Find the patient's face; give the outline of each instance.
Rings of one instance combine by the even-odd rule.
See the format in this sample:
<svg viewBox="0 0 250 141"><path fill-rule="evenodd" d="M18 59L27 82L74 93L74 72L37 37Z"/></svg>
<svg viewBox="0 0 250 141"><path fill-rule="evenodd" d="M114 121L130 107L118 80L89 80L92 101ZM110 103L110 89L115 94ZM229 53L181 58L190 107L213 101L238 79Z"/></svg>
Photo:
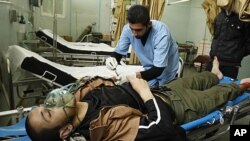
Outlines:
<svg viewBox="0 0 250 141"><path fill-rule="evenodd" d="M68 117L66 116L64 111L62 107L54 108L50 109L46 108L42 105L38 107L37 107L30 112L28 117L31 127L38 132L43 129L49 129L57 127L62 127L67 124L67 119ZM65 109L68 114L73 113L67 110L73 110L71 109L67 109L67 108Z"/></svg>
<svg viewBox="0 0 250 141"><path fill-rule="evenodd" d="M67 87L65 87L61 88L55 89L48 94L46 99L45 100L43 105L41 105L34 109L30 112L28 117L30 125L38 132L44 129L59 129L65 125L70 122L72 122L70 117L73 117L75 113L76 107L75 109L76 104L76 100L74 96L70 92Z"/></svg>
<svg viewBox="0 0 250 141"><path fill-rule="evenodd" d="M46 108L45 107L44 105L41 105L37 107L30 112L28 117L31 127L38 132L44 129L52 129L56 127L58 127L60 128L66 125L69 121L69 117L70 117L74 116L75 112L75 99L71 99L67 104L61 107Z"/></svg>

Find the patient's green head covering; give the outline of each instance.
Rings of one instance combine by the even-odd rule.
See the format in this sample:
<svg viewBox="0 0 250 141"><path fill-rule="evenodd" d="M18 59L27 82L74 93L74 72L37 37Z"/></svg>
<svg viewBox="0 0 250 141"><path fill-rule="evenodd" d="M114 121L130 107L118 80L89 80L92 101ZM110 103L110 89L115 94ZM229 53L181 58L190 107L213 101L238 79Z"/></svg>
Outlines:
<svg viewBox="0 0 250 141"><path fill-rule="evenodd" d="M65 87L55 89L50 92L47 96L44 102L44 104L45 108L49 108L62 107L66 106L71 100L75 98L75 96L74 95L78 87L77 83L71 83L71 84L64 86Z"/></svg>

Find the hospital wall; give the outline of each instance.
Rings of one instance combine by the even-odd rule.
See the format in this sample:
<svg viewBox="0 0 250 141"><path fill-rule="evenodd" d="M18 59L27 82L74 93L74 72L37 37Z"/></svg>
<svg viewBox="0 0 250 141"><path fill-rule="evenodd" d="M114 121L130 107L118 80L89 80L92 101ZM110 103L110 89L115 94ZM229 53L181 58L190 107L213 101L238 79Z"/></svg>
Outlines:
<svg viewBox="0 0 250 141"><path fill-rule="evenodd" d="M72 0L71 18L72 24L71 22L71 27L74 38L76 39L88 25L92 25L92 31L97 32L110 32L111 12L111 0L94 0L96 1L90 0L74 0L73 2Z"/></svg>
<svg viewBox="0 0 250 141"><path fill-rule="evenodd" d="M9 78L9 73L8 73L6 61L5 56L9 45L17 44L17 38L18 34L17 33L19 25L18 22L10 22L10 11L14 11L16 12L16 16L23 15L26 17L29 17L29 0L11 0L7 1L0 1L0 32L0 65L0 111L2 111L9 110L11 106L9 99L10 93L10 89L8 84L10 83ZM1 117L0 120L0 125L5 125L9 122L8 117Z"/></svg>
<svg viewBox="0 0 250 141"><path fill-rule="evenodd" d="M1 23L0 30L1 32L0 37L1 49L1 53L6 51L7 50L7 46L11 44L11 43L15 43L16 41L15 34L14 29L15 31L15 26L14 24L9 22L9 10L10 10L12 6L11 3L7 2L0 2L0 25Z"/></svg>
<svg viewBox="0 0 250 141"><path fill-rule="evenodd" d="M190 8L190 4L188 1L187 3L183 3L183 5L182 6L176 5L167 5L166 3L165 7L161 20L162 21L165 23L166 23L175 39L179 42L182 43L186 41L187 39L187 27L189 23L188 24L189 18Z"/></svg>
<svg viewBox="0 0 250 141"><path fill-rule="evenodd" d="M67 35L72 36L73 40L73 41L77 39L88 25L92 25L93 28L92 31L101 32L109 32L110 30L110 16L111 12L110 5L110 0L76 0L70 1L72 0L66 0L66 13L65 17L57 17L57 33L60 35ZM42 28L53 30L53 26L54 18L52 17L45 16L41 14L41 8L35 8L34 14L35 16L35 29Z"/></svg>
<svg viewBox="0 0 250 141"><path fill-rule="evenodd" d="M250 77L250 55L249 55L245 57L244 56L242 63L242 65L239 71L238 77L236 78L240 79Z"/></svg>
<svg viewBox="0 0 250 141"><path fill-rule="evenodd" d="M65 13L64 17L59 17L59 16L54 18L54 13L51 13L51 15L43 15L41 11L42 11L42 8L40 7L33 7L34 13L33 12L34 18L34 26L35 30L37 30L41 28L44 29L50 29L52 32L55 28L56 29L58 30L56 31L58 35L68 35L72 34L70 29L71 21L70 10L71 12L71 0L66 0L66 10L65 8L66 13Z"/></svg>
<svg viewBox="0 0 250 141"><path fill-rule="evenodd" d="M66 0L66 13L64 18L57 17L57 34L62 35L68 35L73 37L73 41L77 39L85 28L93 23L97 23L93 27L93 31L104 32L109 32L110 28L111 18L110 19L111 11L110 6L111 0L72 0ZM203 1L199 0L193 0L191 1L173 5L169 5L165 4L165 8L161 20L166 23L169 27L173 35L178 42L183 43L186 41L192 41L197 45L200 40L205 39L211 39L211 35L207 29L206 22L206 16L204 11L201 5ZM41 8L37 7L33 7L34 25L35 29L41 28L45 28L53 30L53 17L41 15ZM27 6L29 0L12 0L12 2L18 5L24 9L29 9L28 4ZM4 28L7 26L15 26L16 23L13 24L2 26L2 28L7 29L14 30L14 28ZM15 38L8 38L8 40L15 40ZM24 19L28 20L27 15ZM5 42L11 42L6 40L5 40ZM21 2L27 2L24 4ZM23 13L27 13L25 10Z"/></svg>
<svg viewBox="0 0 250 141"><path fill-rule="evenodd" d="M199 42L204 39L211 40L211 35L208 30L206 23L206 15L204 10L201 5L203 1L201 0L193 0L189 2L178 3L180 4L169 5L165 5L165 9L161 20L166 23L169 27L172 33L175 37L177 41L181 43L185 43L187 41L191 41L195 43L197 46Z"/></svg>
<svg viewBox="0 0 250 141"><path fill-rule="evenodd" d="M206 14L203 8L202 7L202 0L192 0L190 6L190 12L188 18L189 18L188 22L189 22L187 30L186 38L187 36L187 41L192 41L196 44L194 45L198 45L200 41L205 39L206 40L211 40L212 38L211 34L210 33L206 24Z"/></svg>
<svg viewBox="0 0 250 141"><path fill-rule="evenodd" d="M99 32L110 32L111 14L111 0L75 0L71 1L66 1L67 3L66 16L63 18L57 17L57 33L60 35L69 35L73 37L73 40L76 40L87 26L96 23L93 27L93 30ZM204 38L204 32L206 27L204 11L201 6L202 0L193 0L190 2L186 2L179 4L173 5L169 5L165 4L165 8L162 17L161 21L165 22L169 27L174 36L178 42L182 43L186 41L192 41L196 43ZM40 8L35 8L34 12L35 18L35 23L36 29L41 28L53 29L53 17L50 17L41 15L41 11Z"/></svg>

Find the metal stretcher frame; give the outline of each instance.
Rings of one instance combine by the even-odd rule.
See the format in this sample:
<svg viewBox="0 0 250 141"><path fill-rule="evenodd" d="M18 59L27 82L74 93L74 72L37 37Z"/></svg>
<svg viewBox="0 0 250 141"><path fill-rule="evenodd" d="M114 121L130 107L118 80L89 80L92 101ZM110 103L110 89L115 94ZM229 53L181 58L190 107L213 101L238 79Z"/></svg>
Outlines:
<svg viewBox="0 0 250 141"><path fill-rule="evenodd" d="M57 43L57 48L53 47L53 32L47 29L39 29L36 33L37 38L44 43L53 49L55 49L59 51L59 52L48 53L47 51L46 54L42 53L41 55L45 57L53 57L63 59L61 58L68 59L65 61L68 61L73 58L72 62L76 59L81 61L81 65L83 61L85 65L85 66L89 64L93 66L94 65L103 65L105 61L106 58L110 56L110 55L114 50L114 48L106 44L102 43L96 44L98 43L84 42L69 42L63 39L62 37L58 36L56 41ZM127 55L123 57L125 58L124 59L128 60L130 55L131 49L132 48L130 48ZM74 63L79 66L79 62Z"/></svg>
<svg viewBox="0 0 250 141"><path fill-rule="evenodd" d="M36 95L26 96L26 94L36 92L39 90L37 89L32 89L32 91L30 91L28 90L30 87L28 88L29 85L32 84L37 84L35 83L43 84L44 80L38 78L30 75L28 77L28 74L25 78L21 78L17 80L15 79L13 79L13 77L16 72L16 71L11 69L10 61L9 58L6 57L0 64L1 67L4 71L3 75L5 75L3 80L0 81L1 85L1 89L3 90L3 94L6 101L10 109L14 109L19 105L20 105L16 100L18 97L21 100L28 98L34 98L38 96L39 95ZM23 86L27 86L27 90L22 91L25 93L23 96L20 92L21 92L20 87L22 87ZM42 84L41 86L43 86ZM40 95L39 96L40 98Z"/></svg>
<svg viewBox="0 0 250 141"><path fill-rule="evenodd" d="M104 51L93 50L83 49L86 47L82 46L81 50L71 48L57 40L57 48L54 48L53 45L53 38L48 35L42 30L38 30L36 33L38 39L53 49L55 49L60 52L52 51L54 52L44 52L40 53L41 55L42 56L51 59L55 60L59 60L64 63L69 63L74 65L75 66L92 66L103 65L105 61L105 60L111 53L111 51ZM56 37L58 38L64 42L68 42L67 41L61 38L62 37Z"/></svg>
<svg viewBox="0 0 250 141"><path fill-rule="evenodd" d="M235 121L244 117L250 115L250 93L245 92L245 93L235 99L231 101L228 101L226 105L220 109L213 112L201 118L191 122L181 125L186 131L187 135L190 140L197 140L197 138L201 139L204 141L211 141L217 138L226 133L230 130L230 125L234 125ZM216 132L211 136L204 138L206 134L214 132L216 130ZM217 129L222 129L222 125L224 127L223 130L221 130L217 131Z"/></svg>
<svg viewBox="0 0 250 141"><path fill-rule="evenodd" d="M7 116L15 116L19 117L19 122L13 125L8 126L0 128L0 140L10 140L8 139L15 140L26 141L30 140L27 135L25 128L25 122L27 113L31 111L32 107L27 108L19 107L15 110L11 110L2 112L0 112L0 117Z"/></svg>
<svg viewBox="0 0 250 141"><path fill-rule="evenodd" d="M54 56L52 52L41 52L40 55L51 60L53 60L55 58L56 62L67 63L74 66L97 66L104 65L106 58L110 57L106 55L98 55L94 52L93 52L90 54L84 54L60 53L56 53L56 57Z"/></svg>
<svg viewBox="0 0 250 141"><path fill-rule="evenodd" d="M186 131L187 135L189 138L189 140L197 140L197 138L201 139L204 141L211 141L217 138L226 133L230 130L230 125L233 125L235 121L244 117L245 116L250 115L250 94L249 92L245 92L240 96L231 101L229 101L220 109L216 110L205 116L201 118L187 123L180 126ZM229 77L224 76L222 80L220 80L220 83L234 83L238 85L240 84L240 80L234 80ZM214 134L209 136L210 137L207 137L203 136L210 133ZM219 127L221 129L222 126L224 126L223 130L218 131ZM247 109L242 109L245 108Z"/></svg>
<svg viewBox="0 0 250 141"><path fill-rule="evenodd" d="M70 53L66 52L66 53L59 51L61 52L42 51L44 52L39 52L40 55L51 60L55 60L55 62L57 62L65 64L69 64L73 66L97 66L104 65L106 58L110 57L108 56L110 55L100 55L95 52L84 53ZM44 41L45 40L39 39L42 41L51 47L52 47L51 45Z"/></svg>
<svg viewBox="0 0 250 141"><path fill-rule="evenodd" d="M217 133L213 136L209 138L205 139L207 141L215 139L227 132L230 128L230 125L233 125L235 120L243 118L245 116L250 115L250 93L245 92L240 96L231 101L228 101L225 105L225 106L220 109L213 112L201 118L185 124L181 125L181 127L185 129L188 136L190 140L199 138L200 135L203 135L212 131L219 128L224 125L229 126L224 131ZM14 139L19 140L29 141L30 139L27 137L26 132L24 126L25 126L22 119L21 121L14 125L9 126L0 128L0 137L5 137L5 135L9 135L9 137L12 133ZM230 81L230 79L225 77L223 78L226 78L220 82L223 82ZM5 115L2 113L8 113L6 112L0 112L0 116L1 116ZM15 126L17 131L16 134L13 134L15 129ZM17 109L16 113L20 114L20 110L18 111ZM7 131L9 128L10 132ZM8 133L3 133L3 132L7 132ZM239 83L239 80L238 82L235 83ZM231 117L228 116L231 115Z"/></svg>

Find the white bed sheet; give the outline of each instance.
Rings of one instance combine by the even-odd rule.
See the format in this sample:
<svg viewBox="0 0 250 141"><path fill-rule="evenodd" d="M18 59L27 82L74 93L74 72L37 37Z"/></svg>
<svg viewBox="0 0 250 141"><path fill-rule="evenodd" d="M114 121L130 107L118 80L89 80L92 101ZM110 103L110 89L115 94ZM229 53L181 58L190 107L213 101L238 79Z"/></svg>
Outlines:
<svg viewBox="0 0 250 141"><path fill-rule="evenodd" d="M22 61L26 58L24 57L29 57L33 56L34 57L40 61L48 64L55 67L56 68L71 75L77 79L81 78L85 76L93 76L112 77L116 75L116 74L114 71L110 70L104 66L83 67L77 67L67 66L56 63L44 58L38 54L28 50L22 47L15 45L11 45L13 46L9 46L6 56L7 57L9 58L10 62L11 70L16 73L21 67ZM126 71L135 72L144 70L142 66L138 66L130 65L124 66L118 65L117 70L118 74L119 73Z"/></svg>

